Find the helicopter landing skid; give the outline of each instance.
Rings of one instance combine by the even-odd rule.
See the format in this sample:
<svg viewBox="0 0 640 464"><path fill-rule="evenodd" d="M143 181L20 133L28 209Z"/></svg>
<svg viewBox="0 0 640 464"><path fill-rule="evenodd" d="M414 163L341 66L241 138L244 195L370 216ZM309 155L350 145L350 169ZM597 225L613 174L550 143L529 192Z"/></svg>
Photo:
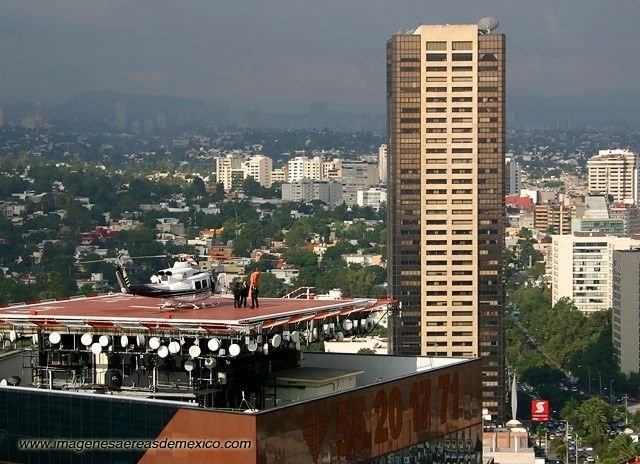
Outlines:
<svg viewBox="0 0 640 464"><path fill-rule="evenodd" d="M203 309L216 307L220 305L220 303L219 301L215 301L217 302L198 304L193 304L195 310L196 309Z"/></svg>
<svg viewBox="0 0 640 464"><path fill-rule="evenodd" d="M197 303L177 303L166 302L159 306L161 310L165 309L169 310L186 309L194 309L194 310L210 308L219 306L221 302L217 301L218 302L197 304Z"/></svg>

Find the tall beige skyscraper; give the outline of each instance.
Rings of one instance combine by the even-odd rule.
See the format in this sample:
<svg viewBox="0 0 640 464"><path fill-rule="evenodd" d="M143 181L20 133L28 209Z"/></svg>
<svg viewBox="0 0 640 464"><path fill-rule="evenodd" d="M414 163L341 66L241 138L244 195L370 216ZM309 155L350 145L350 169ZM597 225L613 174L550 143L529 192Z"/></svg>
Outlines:
<svg viewBox="0 0 640 464"><path fill-rule="evenodd" d="M401 309L391 321L390 340L394 353L442 356L480 356L483 360L483 405L498 423L504 422L504 356L502 263L503 259L505 132L505 35L491 32L497 25L495 18L485 18L476 25L421 25L410 31L392 36L387 45L388 151L388 173L389 287L391 296L403 303Z"/></svg>

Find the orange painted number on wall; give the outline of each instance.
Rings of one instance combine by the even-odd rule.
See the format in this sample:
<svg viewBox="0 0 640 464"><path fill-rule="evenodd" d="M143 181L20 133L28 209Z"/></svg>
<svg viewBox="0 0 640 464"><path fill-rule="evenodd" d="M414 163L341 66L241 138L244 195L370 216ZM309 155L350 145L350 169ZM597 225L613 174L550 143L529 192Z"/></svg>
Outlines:
<svg viewBox="0 0 640 464"><path fill-rule="evenodd" d="M385 443L388 439L387 417L388 409L387 397L384 390L379 390L376 395L374 405L377 417L376 427L374 434L374 443L377 444Z"/></svg>
<svg viewBox="0 0 640 464"><path fill-rule="evenodd" d="M425 379L418 382L414 383L410 394L410 404L412 408L413 416L413 431L417 432L421 430L425 430L429 428L431 421L430 409L431 387L431 379Z"/></svg>
<svg viewBox="0 0 640 464"><path fill-rule="evenodd" d="M449 415L449 398L451 398L451 418L456 421L459 417L459 377L457 372L454 372L452 377L448 374L443 374L438 377L438 388L441 392L440 423L443 424L447 422Z"/></svg>

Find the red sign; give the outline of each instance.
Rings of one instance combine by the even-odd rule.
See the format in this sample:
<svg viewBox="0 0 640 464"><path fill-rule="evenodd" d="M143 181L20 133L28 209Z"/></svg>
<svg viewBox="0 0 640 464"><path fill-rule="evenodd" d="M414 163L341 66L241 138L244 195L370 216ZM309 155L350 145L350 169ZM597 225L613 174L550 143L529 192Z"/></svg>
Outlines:
<svg viewBox="0 0 640 464"><path fill-rule="evenodd" d="M531 400L531 421L545 422L549 420L549 400Z"/></svg>

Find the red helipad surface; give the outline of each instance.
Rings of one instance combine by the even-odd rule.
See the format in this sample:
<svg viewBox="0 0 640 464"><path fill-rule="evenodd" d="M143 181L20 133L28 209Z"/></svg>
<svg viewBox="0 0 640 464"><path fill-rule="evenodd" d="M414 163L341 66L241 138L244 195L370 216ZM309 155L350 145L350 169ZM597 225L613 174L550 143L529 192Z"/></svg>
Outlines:
<svg viewBox="0 0 640 464"><path fill-rule="evenodd" d="M285 323L292 324L310 320L317 320L376 310L385 307L388 300L363 299L341 300L321 300L260 298L260 309L233 308L233 299L226 296L215 296L204 302L215 306L193 309L188 307L176 308L163 308L161 299L120 294L16 305L0 308L0 323L9 329L19 328L23 331L53 330L57 327L80 330L88 328L108 330L112 328L123 330L199 330L214 331L236 329L266 329Z"/></svg>

